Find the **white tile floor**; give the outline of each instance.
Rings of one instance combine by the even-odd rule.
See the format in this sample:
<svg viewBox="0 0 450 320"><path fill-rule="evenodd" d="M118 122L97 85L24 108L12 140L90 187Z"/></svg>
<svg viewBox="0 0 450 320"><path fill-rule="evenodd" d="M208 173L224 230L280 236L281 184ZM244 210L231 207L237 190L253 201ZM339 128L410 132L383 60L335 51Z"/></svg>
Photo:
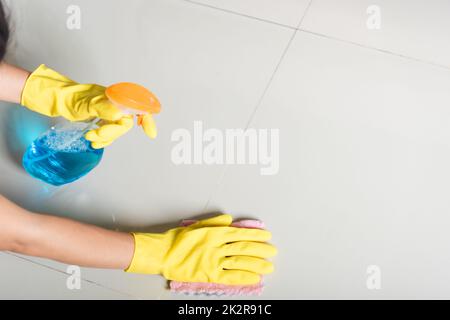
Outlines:
<svg viewBox="0 0 450 320"><path fill-rule="evenodd" d="M0 107L0 129L6 139L0 140L0 151L6 160L0 162L0 192L27 207L115 228L135 229L150 225L170 223L210 211L227 211L239 217L255 217L265 220L279 249L275 273L268 277L264 298L450 298L450 225L448 192L450 188L450 78L450 17L448 1L377 1L381 19L380 29L368 29L366 23L370 16L366 11L372 1L285 0L281 1L179 0L81 0L39 1L13 0L11 4L16 39L11 49L11 60L29 69L43 62L80 81L108 84L125 80L139 82L153 89L163 101L164 111L157 119L161 132L157 142L148 142L137 129L108 149L102 164L88 177L61 190L47 189L26 175L13 157L21 152L10 146L14 130L5 119L40 122L44 120L14 106ZM80 292L66 290L66 265L43 260L0 254L0 298L114 298L175 299L184 297L170 294L161 278L125 274L119 271L82 270L83 284ZM261 176L256 166L176 166L170 161L172 131L178 128L192 129L194 120L202 120L208 128L251 128L280 128L280 170L277 176ZM72 31L66 29L66 7L71 4L78 4L82 11L82 30ZM368 290L366 269L371 265L379 265L381 272L381 290Z"/></svg>
<svg viewBox="0 0 450 320"><path fill-rule="evenodd" d="M42 264L37 264L29 260L9 254L4 253L0 253L0 271L2 275L1 282L0 299L93 299L133 299L130 296L103 286L83 280L79 285L75 282L71 282L67 275L54 269L48 267ZM71 291L66 284L69 280Z"/></svg>

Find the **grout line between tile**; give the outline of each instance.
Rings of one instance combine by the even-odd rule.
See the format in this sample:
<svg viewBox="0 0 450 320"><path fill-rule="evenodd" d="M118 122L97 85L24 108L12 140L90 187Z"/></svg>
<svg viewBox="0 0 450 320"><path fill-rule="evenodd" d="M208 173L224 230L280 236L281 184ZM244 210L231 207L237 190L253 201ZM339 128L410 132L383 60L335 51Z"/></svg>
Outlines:
<svg viewBox="0 0 450 320"><path fill-rule="evenodd" d="M249 118L247 122L244 131L248 130L258 111L280 67L298 31L300 26L304 19L311 5L313 0L310 0L301 18L293 32L276 65L274 70L271 75L268 81ZM222 171L222 173L218 179L204 207L203 211L206 212L212 200L223 180L225 176L227 171L227 166ZM185 1L192 2L189 0L183 0Z"/></svg>
<svg viewBox="0 0 450 320"><path fill-rule="evenodd" d="M32 260L16 254L9 252L2 252L8 255L9 255L19 259L30 263L47 269L61 274L68 275L67 273L63 271L58 269ZM101 288L110 291L135 299L139 299L139 298L127 293L108 287L94 281L83 278L82 277L82 281Z"/></svg>
<svg viewBox="0 0 450 320"><path fill-rule="evenodd" d="M296 28L288 42L288 43L281 56L269 80L252 113L246 125L246 131L249 127L261 105L269 89L286 55L289 50L294 39L298 31L300 26L304 20L308 12L313 0L310 0L299 22L298 23Z"/></svg>
<svg viewBox="0 0 450 320"><path fill-rule="evenodd" d="M421 59L406 55L397 53L389 50L366 45L353 41L343 39L301 28L301 24L305 17L308 10L312 3L312 0L309 3L301 20L299 24L295 27L269 20L261 18L218 7L198 2L194 0L180 0L192 4L209 8L231 14L254 20L279 26L285 28L298 31L307 33L321 37L331 40L338 41L351 45L352 45L390 55L395 56L412 61L448 70L450 70L450 66L445 65L437 63L432 61Z"/></svg>
<svg viewBox="0 0 450 320"><path fill-rule="evenodd" d="M276 74L283 60L293 41L298 30L294 30L288 42L288 43L284 49L280 58L276 65L276 66L270 77L268 82L264 88L262 95L260 97L245 126L245 131L248 129L258 110ZM222 171L222 172L217 181L204 207L203 211L205 212L207 211L212 200L223 180L225 176L227 171L227 166Z"/></svg>
<svg viewBox="0 0 450 320"><path fill-rule="evenodd" d="M301 28L297 28L298 31L324 38L329 40L336 41L344 43L362 48L367 49L394 56L413 61L424 64L430 65L436 67L442 68L450 71L450 66L448 66L431 61L417 58L394 52L389 50L366 45L356 42L335 37L305 29Z"/></svg>
<svg viewBox="0 0 450 320"><path fill-rule="evenodd" d="M257 17L230 10L203 3L192 0L181 0L192 4L209 8L227 13L258 21L271 24L290 29L295 30L298 28L289 25Z"/></svg>
<svg viewBox="0 0 450 320"><path fill-rule="evenodd" d="M296 28L297 32L299 30L307 14L308 13L313 2L313 0L310 0L304 11L303 15L301 16L300 20L297 25Z"/></svg>

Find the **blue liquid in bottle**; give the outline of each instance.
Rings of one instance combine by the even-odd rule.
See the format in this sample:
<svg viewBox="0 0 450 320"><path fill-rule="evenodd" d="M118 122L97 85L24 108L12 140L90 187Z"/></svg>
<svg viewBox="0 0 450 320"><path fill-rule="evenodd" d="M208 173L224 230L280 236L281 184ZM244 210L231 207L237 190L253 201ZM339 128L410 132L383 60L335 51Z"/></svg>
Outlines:
<svg viewBox="0 0 450 320"><path fill-rule="evenodd" d="M99 164L102 158L104 149L93 149L88 141L83 137L86 130L78 129L73 124L68 128L52 128L37 139L29 146L23 158L23 166L28 173L35 178L55 186L59 186L74 182L87 174Z"/></svg>

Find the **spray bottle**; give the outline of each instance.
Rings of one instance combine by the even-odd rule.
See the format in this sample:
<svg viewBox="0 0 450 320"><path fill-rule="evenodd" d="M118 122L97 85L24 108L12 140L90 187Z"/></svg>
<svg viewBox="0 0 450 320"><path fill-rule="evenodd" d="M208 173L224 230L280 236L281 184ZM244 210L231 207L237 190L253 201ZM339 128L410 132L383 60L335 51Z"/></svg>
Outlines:
<svg viewBox="0 0 450 320"><path fill-rule="evenodd" d="M91 172L100 162L104 153L104 149L92 149L90 142L83 137L87 132L97 127L99 119L95 119L89 122L74 122L53 126L34 141L28 148L23 157L23 165L25 169L31 176L54 186L61 186L76 181ZM149 130L152 136L156 137L157 130L152 115L160 112L160 103L154 94L142 86L132 83L118 83L107 88L105 93L109 100L121 110L124 114L136 116L140 125L145 114L150 121L150 126Z"/></svg>

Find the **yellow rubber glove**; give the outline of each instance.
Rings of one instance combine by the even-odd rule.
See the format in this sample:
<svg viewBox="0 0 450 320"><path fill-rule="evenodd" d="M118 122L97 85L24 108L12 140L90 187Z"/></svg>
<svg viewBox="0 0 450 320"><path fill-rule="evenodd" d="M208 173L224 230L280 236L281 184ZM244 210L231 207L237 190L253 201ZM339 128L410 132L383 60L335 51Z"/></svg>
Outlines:
<svg viewBox="0 0 450 320"><path fill-rule="evenodd" d="M162 274L166 279L187 282L207 282L234 285L246 285L259 283L261 274L267 274L273 272L273 264L265 259L274 256L277 248L265 242L271 239L271 233L265 230L237 228L231 227L232 219L231 215L222 215L215 218L200 221L188 227L181 227L170 230L162 234L153 234L137 233L133 234L135 239L135 252L130 267L125 271L133 273L154 274Z"/></svg>
<svg viewBox="0 0 450 320"><path fill-rule="evenodd" d="M113 121L103 120L98 123L99 128L90 131L86 133L85 138L89 141L91 141L91 144L94 149L100 149L110 145L118 138L126 133L131 130L134 125L134 121L133 116L123 116L119 121Z"/></svg>
<svg viewBox="0 0 450 320"><path fill-rule="evenodd" d="M155 139L157 136L157 129L156 124L151 114L147 114L138 117L138 122L140 126L141 124L146 135L152 139Z"/></svg>
<svg viewBox="0 0 450 320"><path fill-rule="evenodd" d="M105 87L94 84L79 84L51 69L42 64L31 74L26 82L22 95L22 99L21 104L31 110L50 117L63 117L70 121L86 121L98 118L104 120L99 123L100 129L90 131L87 135L87 139L92 141L92 148L102 148L110 144L119 137L123 135L133 127L133 118L124 116L120 110L111 103L105 95Z"/></svg>

